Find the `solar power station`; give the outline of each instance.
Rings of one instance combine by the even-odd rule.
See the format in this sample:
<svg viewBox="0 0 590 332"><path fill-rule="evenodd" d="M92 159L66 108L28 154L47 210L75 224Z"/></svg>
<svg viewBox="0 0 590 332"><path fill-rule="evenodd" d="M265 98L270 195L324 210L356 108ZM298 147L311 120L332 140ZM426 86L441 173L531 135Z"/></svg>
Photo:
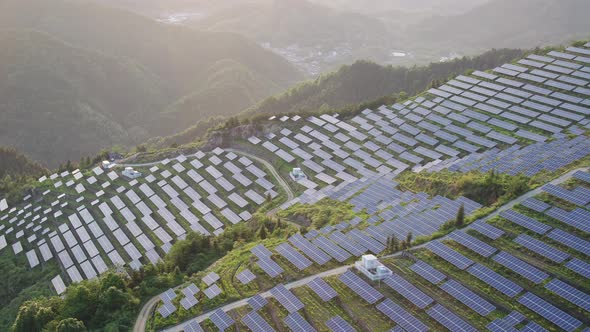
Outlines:
<svg viewBox="0 0 590 332"><path fill-rule="evenodd" d="M157 263L170 249L172 243L193 231L208 235L220 234L225 226L249 220L251 214L263 201L256 199L267 195L276 196L275 185L271 182L273 178L249 159L220 149L208 153L198 152L193 155L167 159L140 170L144 176L131 181L121 176L117 169L107 170L98 167L88 172L65 172L40 179L41 185L51 188L34 197L30 195L23 201L23 208L11 208L0 216L0 250L10 245L15 253L25 252L31 268L56 257L66 274L61 276L63 281L70 282L93 278L103 273L113 266L127 266L137 270L144 264ZM55 288L61 293L63 288Z"/></svg>
<svg viewBox="0 0 590 332"><path fill-rule="evenodd" d="M165 319L179 318L178 325L164 331L242 330L261 331L363 331L377 329L396 331L584 331L590 330L590 175L587 169L572 170L580 160L590 156L590 44L532 55L486 72L477 71L459 76L412 99L351 115L282 116L277 130L247 139L250 150L273 163L288 163L302 172L288 182L302 194L279 206L284 210L296 204L313 204L325 198L349 203L357 216L302 233L290 234L280 241L264 241L245 252L250 259L224 274L214 266L194 279L160 294L156 313ZM131 181L114 169L66 172L39 179L44 190L25 197L19 207L2 206L0 217L0 249L24 256L33 270L54 258L63 272L50 280L58 295L63 293L69 283L95 278L112 267L136 269L159 262L175 242L191 231L218 236L226 226L248 221L259 206L279 195L275 178L254 160L219 148L161 161L141 168L142 176ZM448 197L404 190L395 179L402 172L490 172L509 175L542 176L571 165L561 181L553 181L461 228L395 255L386 254L392 238L431 236L456 217L461 206L469 217L483 206L463 196ZM351 263L375 255L381 264L370 269L390 273L375 279Z"/></svg>

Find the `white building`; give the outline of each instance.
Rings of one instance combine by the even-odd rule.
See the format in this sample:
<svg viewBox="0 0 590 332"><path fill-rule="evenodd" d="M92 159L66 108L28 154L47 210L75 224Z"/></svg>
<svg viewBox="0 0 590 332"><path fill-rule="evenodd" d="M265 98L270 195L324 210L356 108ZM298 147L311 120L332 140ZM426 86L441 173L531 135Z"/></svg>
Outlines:
<svg viewBox="0 0 590 332"><path fill-rule="evenodd" d="M302 172L301 168L293 168L291 172L289 174L291 178L295 181L297 181L307 179L307 177L303 171Z"/></svg>
<svg viewBox="0 0 590 332"><path fill-rule="evenodd" d="M388 268L379 262L374 255L363 255L361 261L355 262L355 268L361 272L366 276L373 281L381 280L388 276L392 276L392 271Z"/></svg>
<svg viewBox="0 0 590 332"><path fill-rule="evenodd" d="M6 199L2 199L1 201L0 199L0 212L5 210L8 209L8 205Z"/></svg>
<svg viewBox="0 0 590 332"><path fill-rule="evenodd" d="M124 176L131 179L135 179L142 176L142 173L139 172L134 170L132 167L126 167L122 174Z"/></svg>

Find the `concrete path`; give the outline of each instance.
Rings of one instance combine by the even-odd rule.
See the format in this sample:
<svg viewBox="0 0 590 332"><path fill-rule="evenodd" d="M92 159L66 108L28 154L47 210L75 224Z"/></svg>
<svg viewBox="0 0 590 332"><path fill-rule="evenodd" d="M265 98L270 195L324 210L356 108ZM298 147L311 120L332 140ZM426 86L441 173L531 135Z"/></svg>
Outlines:
<svg viewBox="0 0 590 332"><path fill-rule="evenodd" d="M287 201L291 201L295 198L294 194L288 183L282 178L278 172L274 167L274 166L267 161L261 158L249 153L234 149L226 149L226 151L230 151L257 161L258 162L264 165L285 191L287 194Z"/></svg>
<svg viewBox="0 0 590 332"><path fill-rule="evenodd" d="M183 326L187 324L192 321L200 323L209 318L212 313L218 309L221 309L225 312L247 305L247 300L250 298L246 298L226 305L218 308L213 309L196 317L164 330L162 331L169 332L178 332L183 331ZM343 266L316 274L290 283L284 285L288 289L296 288L303 286L318 277L322 278L342 274L352 267L352 265L348 266ZM272 296L269 290L260 294L263 298L268 298Z"/></svg>

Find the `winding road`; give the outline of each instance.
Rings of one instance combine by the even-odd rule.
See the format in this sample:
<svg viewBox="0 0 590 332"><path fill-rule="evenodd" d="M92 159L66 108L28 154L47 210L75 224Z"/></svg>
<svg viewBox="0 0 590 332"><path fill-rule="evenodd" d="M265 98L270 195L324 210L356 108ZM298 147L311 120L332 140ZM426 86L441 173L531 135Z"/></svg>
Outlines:
<svg viewBox="0 0 590 332"><path fill-rule="evenodd" d="M182 331L182 327L189 322L194 320L200 323L206 319L216 310L220 308L225 311L233 310L247 304L248 298L246 298L211 310L191 319L166 329L163 331L170 332L178 332ZM541 194L543 185L524 194L514 199L500 207L482 219L483 221L487 221L495 217L501 212L509 209L529 198ZM299 287L304 285L318 277L320 278L342 274L353 265L346 265L340 267L309 276L299 280L284 285L288 289ZM154 307L158 302L159 297L154 297L147 302L142 309L138 317L134 327L134 332L144 332L147 321ZM570 180L575 172L580 171L588 172L590 167L583 167L568 172L553 180L547 183L556 185ZM259 158L244 152L234 151L232 152L242 154L248 157L270 166L269 170L275 168L267 162ZM382 256L382 258L389 258L399 256L403 252L398 252L390 255ZM267 291L260 294L263 297L267 298L272 295ZM426 245L426 243L411 248L412 250L420 248ZM449 236L447 235L437 240L444 240ZM463 229L470 229L470 225Z"/></svg>
<svg viewBox="0 0 590 332"><path fill-rule="evenodd" d="M261 158L249 153L234 149L226 149L226 151L230 151L257 161L265 166L276 180L280 186L284 189L287 194L287 201L291 201L295 198L294 194L289 185L280 175L273 165L267 161Z"/></svg>

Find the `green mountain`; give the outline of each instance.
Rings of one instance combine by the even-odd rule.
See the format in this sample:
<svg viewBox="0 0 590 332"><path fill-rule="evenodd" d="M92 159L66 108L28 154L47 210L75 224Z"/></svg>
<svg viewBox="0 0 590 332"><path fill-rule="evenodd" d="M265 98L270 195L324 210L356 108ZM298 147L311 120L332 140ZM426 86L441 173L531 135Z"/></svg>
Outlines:
<svg viewBox="0 0 590 332"><path fill-rule="evenodd" d="M123 10L109 8L85 1L7 0L0 2L0 30L4 30L1 37L0 68L3 78L0 84L0 144L16 147L27 155L52 167L68 159L77 159L116 144L136 144L150 137L169 134L185 129L190 124L210 116L236 113L251 105L252 100L269 96L299 80L301 76L287 61L239 35L231 33L199 32L188 28L166 25ZM239 77L243 86L241 91L233 84L228 83L232 77ZM175 119L169 112L178 112L183 115ZM217 101L202 102L205 98Z"/></svg>
<svg viewBox="0 0 590 332"><path fill-rule="evenodd" d="M45 170L42 166L30 160L16 150L11 148L0 147L0 180L7 176L13 177L26 176L36 176L42 174Z"/></svg>
<svg viewBox="0 0 590 332"><path fill-rule="evenodd" d="M139 128L135 119L144 118L149 111L163 107L162 88L152 74L133 63L73 47L42 33L30 31L1 31L0 36L0 74L3 78L0 82L1 109L0 116L0 142L25 152L36 160L44 161L48 166L116 144L127 144L132 142L131 134L139 138L148 136L146 130Z"/></svg>
<svg viewBox="0 0 590 332"><path fill-rule="evenodd" d="M476 70L486 70L511 61L522 56L524 51L516 49L502 49L489 51L478 56L470 57L465 57L442 63L432 63L426 66L403 67L395 66L383 66L369 61L358 61L351 65L343 66L337 71L322 76L315 80L302 83L277 95L268 98L238 115L239 120L249 120L260 117L266 118L272 115L294 113L314 113L347 108L357 108L368 102L378 102L385 103L389 96L403 92L412 95L422 91L432 84L443 81L452 76L463 73L471 69ZM201 122L182 132L166 137L149 140L149 145L158 148L166 147L174 143L179 144L186 144L206 134L207 130L222 123L224 119L215 119L215 121Z"/></svg>
<svg viewBox="0 0 590 332"><path fill-rule="evenodd" d="M590 22L586 16L590 9L590 2L585 0L491 0L481 6L476 7L465 13L453 16L442 16L426 19L408 27L404 34L408 37L407 43L417 48L426 44L428 48L439 49L443 51L455 51L472 53L493 47L516 47L529 48L541 45L556 45L573 40L590 37Z"/></svg>
<svg viewBox="0 0 590 332"><path fill-rule="evenodd" d="M303 83L278 96L272 97L245 112L250 115L273 113L279 114L316 111L320 109L338 109L371 101L397 93L404 92L411 95L421 92L434 82L443 80L471 69L485 70L510 61L523 55L523 51L514 49L492 50L475 57L466 57L447 62L435 63L425 66L404 67L392 66L384 66L365 61L359 61L349 66L343 66L338 71L323 76L316 80Z"/></svg>

